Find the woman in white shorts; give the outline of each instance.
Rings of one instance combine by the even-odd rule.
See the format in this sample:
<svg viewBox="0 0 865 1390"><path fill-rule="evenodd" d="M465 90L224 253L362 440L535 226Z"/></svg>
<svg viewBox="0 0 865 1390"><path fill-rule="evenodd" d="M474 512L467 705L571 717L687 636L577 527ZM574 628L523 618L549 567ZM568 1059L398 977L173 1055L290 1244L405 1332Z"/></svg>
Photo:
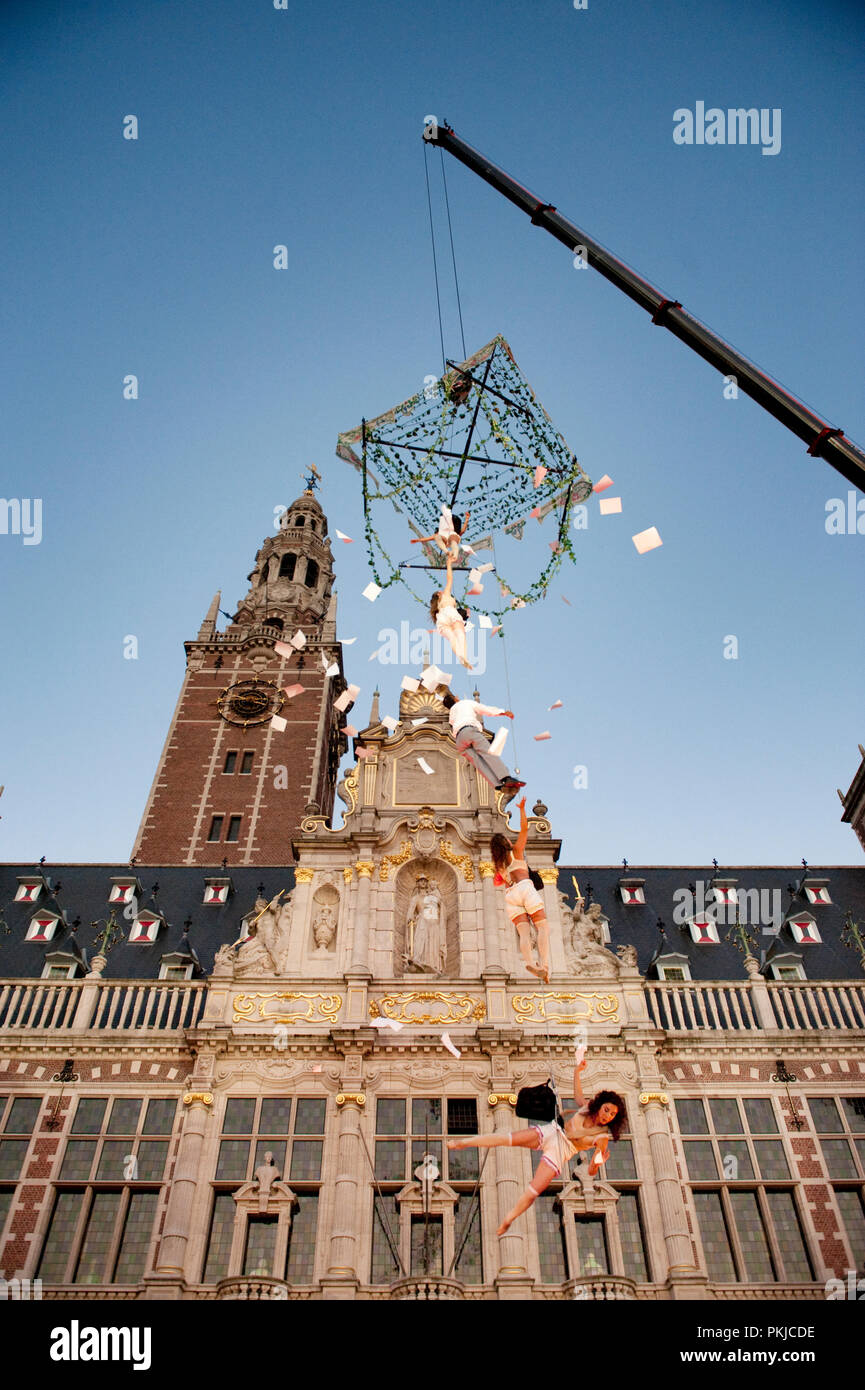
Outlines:
<svg viewBox="0 0 865 1390"><path fill-rule="evenodd" d="M587 1063L582 1060L574 1069L574 1096L582 1103L581 1108L568 1117L563 1127L554 1120L544 1124L533 1124L528 1129L506 1134L479 1136L448 1140L448 1148L516 1146L542 1152L542 1156L531 1182L498 1228L497 1235L504 1235L514 1220L528 1209L554 1179L561 1175L570 1159L578 1152L590 1149L596 1150L587 1172L593 1177L598 1172L600 1163L605 1162L610 1141L617 1139L627 1116L623 1098L613 1091L603 1090L587 1102L583 1096L579 1075Z"/></svg>
<svg viewBox="0 0 865 1390"><path fill-rule="evenodd" d="M441 551L454 560L458 559L460 542L466 531L470 513L466 512L464 520L459 517L454 517L448 507L443 505L437 531L430 536L413 538L411 542L413 544L435 541Z"/></svg>
<svg viewBox="0 0 865 1390"><path fill-rule="evenodd" d="M523 857L528 836L528 826L524 796L518 804L520 812L520 833L513 849L506 836L498 833L491 838L491 856L496 871L494 884L506 886L505 898L506 910L517 931L520 950L527 970L549 984L549 930L542 896L530 879L528 867ZM539 964L534 963L531 942L531 924L536 926Z"/></svg>
<svg viewBox="0 0 865 1390"><path fill-rule="evenodd" d="M449 554L446 561L447 573L447 583L445 588L434 593L430 605L430 613L436 623L437 631L441 633L449 643L460 663L468 670L473 669L466 655L466 633L465 622L460 614L453 596L453 561Z"/></svg>

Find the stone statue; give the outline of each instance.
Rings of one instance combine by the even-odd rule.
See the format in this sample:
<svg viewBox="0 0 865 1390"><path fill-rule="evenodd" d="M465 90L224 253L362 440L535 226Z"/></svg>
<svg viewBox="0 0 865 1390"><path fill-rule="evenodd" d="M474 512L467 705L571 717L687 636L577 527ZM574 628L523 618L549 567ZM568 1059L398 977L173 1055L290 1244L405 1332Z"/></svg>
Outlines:
<svg viewBox="0 0 865 1390"><path fill-rule="evenodd" d="M284 973L283 964L287 950L291 913L290 901L280 905L278 899L281 894L268 904L261 898L256 899L255 910L257 921L250 928L248 937L240 944L234 970L235 978L250 975L279 975Z"/></svg>
<svg viewBox="0 0 865 1390"><path fill-rule="evenodd" d="M266 1212L268 1205L269 1199L273 1185L281 1176L280 1171L274 1162L272 1151L265 1151L265 1163L256 1168L254 1176L258 1183L259 1205L259 1212Z"/></svg>
<svg viewBox="0 0 865 1390"><path fill-rule="evenodd" d="M582 900L578 900L572 914L572 927L570 935L570 948L571 968L574 974L595 977L620 977L621 961L603 945L602 909L600 903L594 903L585 911Z"/></svg>
<svg viewBox="0 0 865 1390"><path fill-rule="evenodd" d="M333 909L325 904L320 910L313 925L313 934L318 954L327 954L334 940L336 933L336 926Z"/></svg>
<svg viewBox="0 0 865 1390"><path fill-rule="evenodd" d="M638 959L637 948L631 944L623 944L616 947L616 953L624 967L631 968L637 967Z"/></svg>
<svg viewBox="0 0 865 1390"><path fill-rule="evenodd" d="M443 901L435 883L430 881L424 874L416 880L416 889L410 900L407 913L405 937L407 969L420 971L430 974L442 974L445 968L446 956L446 921Z"/></svg>

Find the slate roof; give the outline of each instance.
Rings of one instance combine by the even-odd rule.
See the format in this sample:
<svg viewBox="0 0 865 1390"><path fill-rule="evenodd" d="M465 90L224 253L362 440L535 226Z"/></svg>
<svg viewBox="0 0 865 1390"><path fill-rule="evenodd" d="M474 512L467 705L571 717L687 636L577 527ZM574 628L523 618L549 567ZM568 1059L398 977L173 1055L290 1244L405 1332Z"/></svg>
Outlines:
<svg viewBox="0 0 865 1390"><path fill-rule="evenodd" d="M238 938L242 917L253 907L261 883L267 899L294 886L294 868L282 866L230 867L227 871L205 866L136 866L121 864L46 864L42 870L57 895L41 893L36 905L14 902L19 876L41 872L34 864L0 864L0 906L9 934L0 926L0 978L40 978L47 952L67 949L75 941L89 959L95 953L93 921L106 922L111 877L136 874L144 890L139 906L160 911L167 924L152 945L129 944L129 923L118 909L117 921L124 931L108 955L104 979L157 979L162 956L180 949L184 919L192 917L189 936L205 975L210 973L217 948ZM719 922L720 945L700 945L692 941L689 930L674 923L675 893L703 881L707 905L713 900L708 887L715 873L712 866L628 866L627 879L644 879L645 905L625 906L617 889L623 874L622 866L559 866L558 885L572 907L576 896L572 877L577 877L584 898L599 902L610 923L611 949L628 942L637 946L639 971L645 973L660 945L659 917L665 925L663 952L685 954L693 980L745 980L742 954L728 938L729 926ZM762 935L759 923L754 930L760 947L774 954L797 952L809 980L863 980L858 954L842 945L840 937L848 908L865 934L865 866L809 866L809 877L827 880L831 905L807 905L804 896L790 896L803 876L802 866L723 866L717 876L736 880L738 890L762 889L770 906L772 890L779 890L782 913L807 911L817 923L823 941L817 945L797 945L787 925L776 938ZM68 925L48 943L24 941L28 922L37 907L64 911ZM228 876L234 888L224 906L203 905L206 878ZM69 930L76 917L81 919L76 934Z"/></svg>

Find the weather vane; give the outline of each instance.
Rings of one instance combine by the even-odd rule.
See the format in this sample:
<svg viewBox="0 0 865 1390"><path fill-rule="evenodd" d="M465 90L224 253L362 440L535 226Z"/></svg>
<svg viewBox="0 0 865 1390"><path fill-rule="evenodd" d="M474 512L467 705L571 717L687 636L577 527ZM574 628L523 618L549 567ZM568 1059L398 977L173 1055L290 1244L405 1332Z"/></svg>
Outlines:
<svg viewBox="0 0 865 1390"><path fill-rule="evenodd" d="M300 476L302 476L307 490L313 492L317 489L321 479L321 475L314 464L310 464L308 470Z"/></svg>

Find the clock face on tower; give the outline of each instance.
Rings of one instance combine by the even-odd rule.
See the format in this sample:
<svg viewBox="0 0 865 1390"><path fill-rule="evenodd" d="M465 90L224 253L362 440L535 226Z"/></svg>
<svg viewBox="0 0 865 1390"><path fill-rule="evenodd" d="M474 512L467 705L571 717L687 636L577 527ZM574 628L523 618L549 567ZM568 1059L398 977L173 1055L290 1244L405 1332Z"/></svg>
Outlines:
<svg viewBox="0 0 865 1390"><path fill-rule="evenodd" d="M252 679L233 684L223 689L217 701L217 708L221 717L228 723L245 727L264 723L282 708L285 698L277 685L270 681Z"/></svg>

